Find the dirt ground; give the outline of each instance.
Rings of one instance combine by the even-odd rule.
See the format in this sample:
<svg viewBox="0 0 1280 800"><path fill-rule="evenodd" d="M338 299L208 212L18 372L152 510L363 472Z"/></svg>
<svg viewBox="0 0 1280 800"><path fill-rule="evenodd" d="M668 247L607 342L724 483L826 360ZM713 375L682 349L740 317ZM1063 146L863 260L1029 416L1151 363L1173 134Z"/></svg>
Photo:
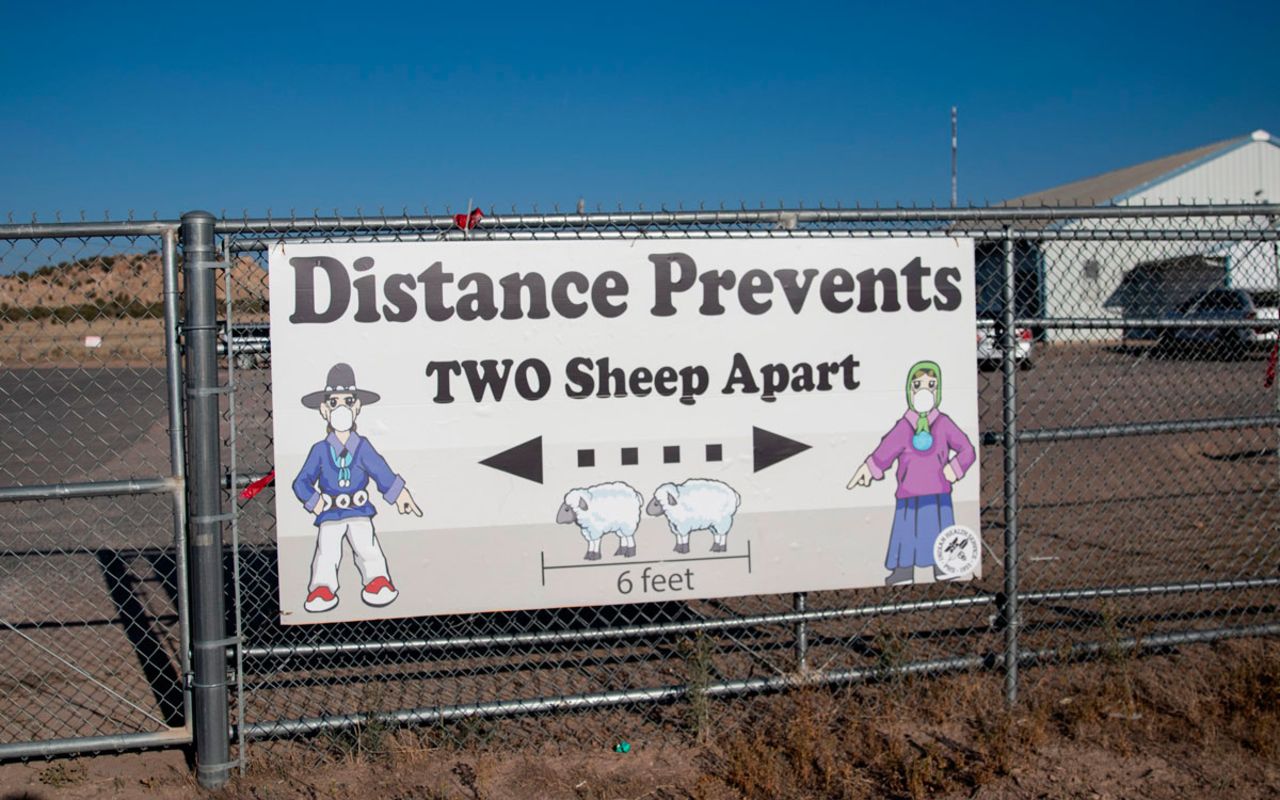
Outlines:
<svg viewBox="0 0 1280 800"><path fill-rule="evenodd" d="M297 743L258 758L249 772L211 798L469 798L664 799L928 797L951 798L1101 798L1276 797L1280 786L1280 641L1266 639L1197 646L1140 657L1116 656L1084 664L1043 668L1016 713L1003 712L997 677L986 673L894 682L846 690L801 692L749 701L748 723L683 743L635 741L627 753L535 742L464 748L426 746L419 730L366 730L340 741ZM169 751L0 765L0 798L181 798L198 793L184 752Z"/></svg>
<svg viewBox="0 0 1280 800"><path fill-rule="evenodd" d="M53 320L30 320L19 322L0 322L0 365L8 368L35 367L90 368L133 366L164 366L163 320L153 318L112 318L91 321L79 320L64 322ZM102 341L95 347L86 347L86 336L98 336Z"/></svg>
<svg viewBox="0 0 1280 800"><path fill-rule="evenodd" d="M0 636L0 742L162 730L182 723L182 682L171 500L166 494L9 504L0 526L0 617L14 625ZM1020 473L1020 585L1027 591L1275 577L1280 573L1280 486L1273 426L1172 435L1023 444ZM249 725L363 711L434 708L789 675L795 666L793 626L769 624L728 629L705 638L705 659L692 658L694 640L672 634L514 647L489 645L335 656L249 655L244 663L243 720ZM169 470L164 374L161 368L0 369L0 416L12 422L0 439L0 486L166 475ZM1262 360L1155 359L1102 344L1046 345L1035 369L1019 375L1022 430L1160 419L1258 416L1274 410L1275 390L1262 388ZM240 507L239 529L244 631L250 648L406 641L722 620L791 611L793 599L785 595L472 617L442 617L307 630L279 626L272 489ZM942 599L982 602L920 613L841 617L808 624L808 665L823 672L1002 651L994 598L1002 585L1001 462L988 447L981 475L988 568L981 582L810 593L807 608L822 611ZM1111 637L1275 622L1277 607L1274 587L1165 593L1101 600L1039 600L1022 603L1023 649L1047 651ZM666 741L674 706L637 705L588 715L525 719L523 737L607 748L612 730L638 741ZM237 370L237 471L257 474L271 468L270 384L267 370ZM999 430L999 375L981 374L982 430ZM1125 387L1136 381L1168 403L1135 406ZM1028 689L1046 673L1028 671Z"/></svg>

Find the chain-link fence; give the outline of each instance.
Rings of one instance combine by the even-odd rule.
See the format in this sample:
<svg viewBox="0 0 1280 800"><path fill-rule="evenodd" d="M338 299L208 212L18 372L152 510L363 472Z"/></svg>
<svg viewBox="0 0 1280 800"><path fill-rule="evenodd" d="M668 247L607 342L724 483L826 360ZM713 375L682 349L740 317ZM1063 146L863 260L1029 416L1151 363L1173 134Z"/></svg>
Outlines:
<svg viewBox="0 0 1280 800"><path fill-rule="evenodd" d="M989 668L1004 674L1010 699L1020 685L1017 667L1127 649L1280 631L1274 600L1280 581L1280 459L1280 387L1267 383L1268 359L1277 337L1277 206L1162 208L706 211L484 216L472 230L451 216L206 220L184 230L189 445L193 584L225 587L227 609L193 598L196 742L217 740L225 722L242 764L260 742L287 740L318 748L344 747L371 731L412 724L415 734L442 744L540 739L580 743L704 737L742 723L751 705L738 697L808 685L844 686L895 675ZM976 239L984 567L982 580L865 590L300 626L280 626L272 490L240 501L239 489L273 469L266 248L275 241L420 241L446 238L507 239L861 237L957 237ZM16 647L46 628L79 648L101 627L70 633L71 613L40 599L43 585L25 582L24 569L58 570L49 554L15 552L73 527L50 500L24 500L38 517L5 516L0 580L19 582L24 610L4 629ZM84 441L97 468L110 444L76 427L99 417L80 415L62 429L40 419L57 456L38 453L24 434L5 439L2 463L34 473L4 474L15 487L68 480L58 459L80 469L71 442ZM85 407L106 420L128 396L95 363L76 368ZM12 370L6 356L4 402L51 389L57 370ZM0 230L0 244L10 245L0 275L48 261L28 242L73 240L67 235L13 244ZM100 499L78 522L103 538L122 535ZM57 714L42 710L29 728L7 732L6 744L48 737ZM146 669L111 674L110 688L155 684ZM171 533L153 523L174 556L162 567L175 587L183 572ZM22 310L21 330L6 317L4 333L26 345L35 313ZM203 763L210 783L224 773L230 756L211 749ZM25 630L32 607L63 621ZM219 705L231 715L200 729L205 710ZM214 675L224 665L234 678L226 696ZM71 682L90 696L105 690L81 676ZM217 497L194 487L200 475L216 480ZM102 725L54 735L73 736L124 729ZM114 252L115 240L94 239L94 253ZM185 648L166 663L185 675ZM118 569L108 582L139 582ZM196 441L216 424L217 443Z"/></svg>

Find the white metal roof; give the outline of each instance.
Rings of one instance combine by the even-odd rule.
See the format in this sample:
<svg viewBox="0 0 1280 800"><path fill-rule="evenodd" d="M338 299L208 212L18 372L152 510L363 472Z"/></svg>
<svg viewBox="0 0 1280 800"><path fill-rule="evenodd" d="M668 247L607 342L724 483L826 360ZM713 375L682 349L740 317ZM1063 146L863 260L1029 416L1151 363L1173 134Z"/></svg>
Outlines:
<svg viewBox="0 0 1280 800"><path fill-rule="evenodd" d="M1147 189L1256 142L1264 142L1280 148L1280 140L1264 130L1259 129L1249 134L1217 142L1026 195L1010 200L1003 204L1008 206L1069 205L1103 205L1123 202L1141 194ZM1190 198L1169 198L1166 202Z"/></svg>

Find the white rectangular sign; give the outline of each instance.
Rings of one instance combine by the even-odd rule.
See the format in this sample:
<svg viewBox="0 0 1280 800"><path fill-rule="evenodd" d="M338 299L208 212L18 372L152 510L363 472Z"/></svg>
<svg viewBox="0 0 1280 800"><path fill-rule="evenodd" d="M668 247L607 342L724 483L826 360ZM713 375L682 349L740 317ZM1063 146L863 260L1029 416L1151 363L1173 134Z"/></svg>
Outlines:
<svg viewBox="0 0 1280 800"><path fill-rule="evenodd" d="M411 243L279 243L270 250L272 380L281 614L285 624L836 589L973 577L981 570L973 241L969 239L779 239L754 240L466 241Z"/></svg>

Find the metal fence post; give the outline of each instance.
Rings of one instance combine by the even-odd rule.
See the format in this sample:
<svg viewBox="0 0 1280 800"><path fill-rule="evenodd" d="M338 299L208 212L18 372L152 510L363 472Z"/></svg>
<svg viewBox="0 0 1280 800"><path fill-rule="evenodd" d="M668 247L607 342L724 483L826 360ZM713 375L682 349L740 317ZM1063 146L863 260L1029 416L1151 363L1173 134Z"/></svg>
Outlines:
<svg viewBox="0 0 1280 800"><path fill-rule="evenodd" d="M1004 516L1004 580L1001 615L1004 632L1004 649L1005 699L1010 706L1016 703L1018 684L1018 637L1017 514L1017 498L1016 363L1017 332L1015 326L1017 317L1015 283L1015 241L1012 228L1006 227L1004 241L1003 300L1001 341L1002 359L1002 408L1004 465L1003 486Z"/></svg>
<svg viewBox="0 0 1280 800"><path fill-rule="evenodd" d="M1272 250L1275 283L1275 289L1280 292L1280 242L1272 242ZM1274 408L1277 416L1280 416L1280 376L1276 376L1274 382L1276 390ZM1276 430L1276 447L1277 461L1280 462L1280 428ZM1272 222L1272 227L1280 227L1280 223L1273 217ZM1272 356L1280 356L1280 351L1273 350ZM1279 340L1272 348L1280 348ZM1280 368L1280 363L1276 363L1277 368ZM1280 331L1275 332L1280 336Z"/></svg>
<svg viewBox="0 0 1280 800"><path fill-rule="evenodd" d="M217 788L226 783L230 773L229 745L230 741L226 651L227 644L222 553L222 525L220 439L219 388L216 343L217 320L215 268L214 217L206 212L190 212L181 217L186 318L184 328L189 424L189 469L190 549L193 683L193 725L198 783L205 788Z"/></svg>
<svg viewBox="0 0 1280 800"><path fill-rule="evenodd" d="M807 655L808 647L808 629L806 620L802 618L795 624L795 634L796 640L795 644L797 671L802 674L808 671ZM793 609L798 614L805 614L807 606L807 592L796 592L793 597Z"/></svg>

